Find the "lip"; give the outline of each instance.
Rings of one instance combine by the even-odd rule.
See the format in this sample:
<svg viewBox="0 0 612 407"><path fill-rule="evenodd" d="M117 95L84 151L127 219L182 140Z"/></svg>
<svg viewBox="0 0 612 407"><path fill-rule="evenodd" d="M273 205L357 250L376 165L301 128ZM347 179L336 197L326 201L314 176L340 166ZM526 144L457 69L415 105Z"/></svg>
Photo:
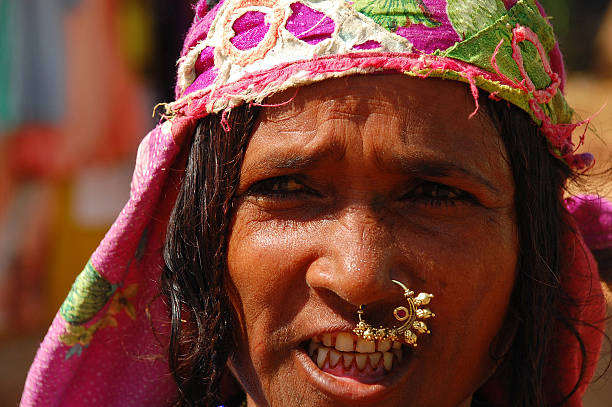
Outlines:
<svg viewBox="0 0 612 407"><path fill-rule="evenodd" d="M330 397L340 402L372 402L382 399L403 381L411 367L412 351L405 352L401 365L391 371L379 380L372 383L366 383L353 378L335 376L324 371L318 368L304 349L300 347L293 350L294 361L298 367L298 371L301 376L314 387Z"/></svg>

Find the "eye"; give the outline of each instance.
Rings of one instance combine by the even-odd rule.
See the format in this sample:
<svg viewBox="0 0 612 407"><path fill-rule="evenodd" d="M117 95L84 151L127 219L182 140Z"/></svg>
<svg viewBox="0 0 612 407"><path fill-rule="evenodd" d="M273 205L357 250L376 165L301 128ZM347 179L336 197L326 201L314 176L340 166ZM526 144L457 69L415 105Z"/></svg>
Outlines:
<svg viewBox="0 0 612 407"><path fill-rule="evenodd" d="M276 198L296 198L302 195L307 195L320 196L317 192L305 185L303 181L293 176L282 176L263 180L255 184L248 190L248 194L254 196Z"/></svg>
<svg viewBox="0 0 612 407"><path fill-rule="evenodd" d="M473 201L472 195L460 189L443 184L426 181L418 185L403 198L411 201L422 202L433 206L448 205L454 205L459 202L468 201Z"/></svg>

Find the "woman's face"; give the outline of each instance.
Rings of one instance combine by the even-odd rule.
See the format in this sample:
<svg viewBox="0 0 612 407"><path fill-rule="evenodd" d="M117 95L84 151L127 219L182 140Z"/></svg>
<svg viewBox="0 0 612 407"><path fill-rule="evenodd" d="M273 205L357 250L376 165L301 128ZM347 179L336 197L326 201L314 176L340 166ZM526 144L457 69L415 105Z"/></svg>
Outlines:
<svg viewBox="0 0 612 407"><path fill-rule="evenodd" d="M242 169L236 210L228 250L228 270L236 291L244 333L230 367L257 406L338 406L362 404L381 406L466 406L474 391L491 375L497 365L491 358L493 343L504 322L516 273L518 245L513 201L514 187L509 162L498 134L482 110L469 120L475 104L465 85L450 81L413 79L396 74L329 80L300 90L290 103L264 109L246 152ZM390 280L398 280L417 293L423 291L436 295L429 306L437 316L427 321L432 334L419 336L417 349L407 346L384 353L389 344L361 344L351 330L356 326L358 305L366 304L366 319L376 325L394 326L393 309L404 304L402 290ZM271 104L290 100L296 91L291 90L274 98Z"/></svg>

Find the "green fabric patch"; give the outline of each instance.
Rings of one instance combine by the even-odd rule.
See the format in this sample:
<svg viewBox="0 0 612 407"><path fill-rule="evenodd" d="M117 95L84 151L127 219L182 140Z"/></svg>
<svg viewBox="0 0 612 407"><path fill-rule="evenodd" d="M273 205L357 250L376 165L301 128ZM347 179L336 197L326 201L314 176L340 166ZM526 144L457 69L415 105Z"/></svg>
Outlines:
<svg viewBox="0 0 612 407"><path fill-rule="evenodd" d="M562 93L563 92L558 92L548 104L547 104L545 112L551 117L554 123L571 123L573 119L574 114L574 110L570 107Z"/></svg>
<svg viewBox="0 0 612 407"><path fill-rule="evenodd" d="M493 24L507 12L502 0L447 0L447 13L452 26L462 39L469 38Z"/></svg>
<svg viewBox="0 0 612 407"><path fill-rule="evenodd" d="M373 1L367 0L356 0L353 4L355 10L367 16L383 27L392 32L396 31L398 27L414 24L421 24L430 27L436 27L442 24L433 18L429 10L422 0L377 0Z"/></svg>
<svg viewBox="0 0 612 407"><path fill-rule="evenodd" d="M545 19L541 16L535 4L530 0L520 0L508 13L492 25L481 31L465 41L458 43L444 52L444 56L464 61L494 73L495 69L491 64L491 58L501 40L504 41L497 56L497 63L500 70L503 74L518 82L522 80L518 67L512 56L512 31L517 24L529 27L535 32L547 52L551 50L555 43L554 35L552 29ZM531 43L524 41L519 44L523 55L525 69L537 89L543 89L550 85L551 80L544 70L537 49Z"/></svg>
<svg viewBox="0 0 612 407"><path fill-rule="evenodd" d="M519 0L514 7L492 24L443 52L437 52L438 55L463 61L493 73L497 72L490 62L497 46L503 38L503 43L497 55L496 60L500 72L516 82L523 80L516 62L512 56L512 47L513 29L518 25L529 27L538 37L547 54L552 50L556 42L552 28L541 15L534 0ZM545 71L539 54L535 46L527 40L518 44L522 53L525 70L537 89L544 89L551 84L551 79ZM541 120L535 117L529 105L529 101L533 96L515 89L509 92L510 87L480 78L474 78L478 87L490 92L497 92L499 97L512 103L529 113L537 124L541 124ZM550 102L541 106L545 114L551 118L552 123L570 123L574 112L568 105L562 94L558 92ZM467 78L454 78L468 83Z"/></svg>
<svg viewBox="0 0 612 407"><path fill-rule="evenodd" d="M92 319L106 304L115 291L116 287L110 283L97 272L89 261L84 269L78 276L60 309L60 313L65 320L71 324L82 324Z"/></svg>

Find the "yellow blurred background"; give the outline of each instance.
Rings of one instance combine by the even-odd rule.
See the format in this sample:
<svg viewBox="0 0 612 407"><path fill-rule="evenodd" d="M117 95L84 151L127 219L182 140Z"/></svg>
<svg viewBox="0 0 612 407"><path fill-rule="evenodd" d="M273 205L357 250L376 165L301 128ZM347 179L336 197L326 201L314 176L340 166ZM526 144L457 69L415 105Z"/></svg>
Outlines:
<svg viewBox="0 0 612 407"><path fill-rule="evenodd" d="M79 272L128 198L130 177L138 142L156 123L151 114L155 103L172 100L175 65L184 36L192 17L192 0L0 0L0 406L17 406L28 368L52 318ZM593 152L598 160L594 173L611 166L612 133L612 0L549 0L542 1L552 18L568 63L569 79L566 89L568 100L584 119L599 111L592 122L591 132L583 150ZM609 407L612 403L612 373L595 382L585 400L585 407ZM589 187L612 199L610 180L594 176Z"/></svg>

